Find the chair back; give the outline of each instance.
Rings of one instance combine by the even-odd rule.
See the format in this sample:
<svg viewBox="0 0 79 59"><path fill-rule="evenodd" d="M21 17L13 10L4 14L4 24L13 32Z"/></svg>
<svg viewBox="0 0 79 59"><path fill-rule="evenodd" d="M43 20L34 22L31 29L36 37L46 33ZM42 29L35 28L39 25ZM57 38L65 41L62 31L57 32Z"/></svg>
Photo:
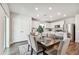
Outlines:
<svg viewBox="0 0 79 59"><path fill-rule="evenodd" d="M32 35L30 35L30 40L31 46L36 53L38 50L37 42L34 36Z"/></svg>
<svg viewBox="0 0 79 59"><path fill-rule="evenodd" d="M57 55L60 55L61 53L64 42L65 41L61 40L57 51Z"/></svg>
<svg viewBox="0 0 79 59"><path fill-rule="evenodd" d="M71 39L67 38L67 34L64 34L64 37L62 41L61 39L59 46L57 54L60 55L65 55L69 45L70 41L70 40Z"/></svg>
<svg viewBox="0 0 79 59"><path fill-rule="evenodd" d="M70 40L71 39L66 39L68 40L65 40L62 48L61 55L65 55L69 46Z"/></svg>

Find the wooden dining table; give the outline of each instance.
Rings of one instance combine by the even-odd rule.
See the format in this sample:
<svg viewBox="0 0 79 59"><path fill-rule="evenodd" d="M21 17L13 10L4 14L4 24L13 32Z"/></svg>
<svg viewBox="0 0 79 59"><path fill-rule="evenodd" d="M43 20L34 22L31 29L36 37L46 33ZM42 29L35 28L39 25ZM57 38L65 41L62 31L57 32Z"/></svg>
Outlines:
<svg viewBox="0 0 79 59"><path fill-rule="evenodd" d="M43 49L43 54L46 54L44 51L49 48L59 43L61 41L57 39L47 38L47 41L45 41L45 38L41 38L43 39L42 42L40 38L39 40L38 38L37 43L40 44Z"/></svg>

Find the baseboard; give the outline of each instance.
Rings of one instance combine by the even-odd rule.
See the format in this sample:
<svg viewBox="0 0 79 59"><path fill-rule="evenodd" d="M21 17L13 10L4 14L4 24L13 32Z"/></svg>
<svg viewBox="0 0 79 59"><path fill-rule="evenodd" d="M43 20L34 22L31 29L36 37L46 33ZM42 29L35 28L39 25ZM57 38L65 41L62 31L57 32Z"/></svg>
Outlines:
<svg viewBox="0 0 79 59"><path fill-rule="evenodd" d="M11 42L10 46L12 46L14 44L24 42L28 40L24 40L24 41L12 42Z"/></svg>

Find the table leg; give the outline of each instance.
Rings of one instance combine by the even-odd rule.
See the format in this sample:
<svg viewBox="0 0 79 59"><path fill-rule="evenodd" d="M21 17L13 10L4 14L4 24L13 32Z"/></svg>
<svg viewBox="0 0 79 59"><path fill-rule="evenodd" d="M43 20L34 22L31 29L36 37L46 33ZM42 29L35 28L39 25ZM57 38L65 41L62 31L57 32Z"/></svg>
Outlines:
<svg viewBox="0 0 79 59"><path fill-rule="evenodd" d="M33 53L33 48L31 46L31 56Z"/></svg>

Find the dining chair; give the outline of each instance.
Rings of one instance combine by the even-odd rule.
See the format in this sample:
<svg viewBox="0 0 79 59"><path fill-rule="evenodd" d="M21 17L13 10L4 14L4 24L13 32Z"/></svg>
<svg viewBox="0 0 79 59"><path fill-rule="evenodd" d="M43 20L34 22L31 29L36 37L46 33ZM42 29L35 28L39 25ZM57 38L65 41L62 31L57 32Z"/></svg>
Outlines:
<svg viewBox="0 0 79 59"><path fill-rule="evenodd" d="M30 34L30 38L31 48L31 55L32 55L34 51L36 55L37 54L38 56L38 54L43 52L42 47L39 47L39 45L37 43L35 36L34 36Z"/></svg>
<svg viewBox="0 0 79 59"><path fill-rule="evenodd" d="M67 50L69 46L70 40L69 38L65 40L61 51L61 55L66 55Z"/></svg>
<svg viewBox="0 0 79 59"><path fill-rule="evenodd" d="M28 41L27 39L28 43L28 51L32 50L31 49L30 37L30 33L28 36Z"/></svg>
<svg viewBox="0 0 79 59"><path fill-rule="evenodd" d="M65 55L70 42L70 39L65 39L67 40L62 41L64 40L61 40L57 49L52 48L48 50L45 51L46 54L51 55Z"/></svg>
<svg viewBox="0 0 79 59"><path fill-rule="evenodd" d="M69 46L70 40L71 39L67 37L67 33L64 33L63 44L61 45L63 45L61 50L61 54L59 55L66 55L67 50Z"/></svg>

